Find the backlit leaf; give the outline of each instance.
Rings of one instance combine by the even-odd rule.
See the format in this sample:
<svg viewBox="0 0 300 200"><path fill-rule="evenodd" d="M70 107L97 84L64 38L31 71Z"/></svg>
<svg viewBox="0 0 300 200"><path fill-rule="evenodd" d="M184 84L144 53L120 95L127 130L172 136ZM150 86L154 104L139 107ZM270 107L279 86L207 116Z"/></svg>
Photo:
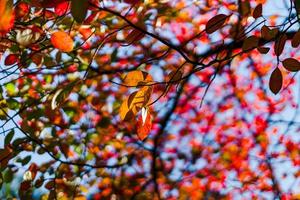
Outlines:
<svg viewBox="0 0 300 200"><path fill-rule="evenodd" d="M0 36L3 34L7 33L13 26L14 24L14 18L13 4L13 0L0 0L0 11L1 15L0 20Z"/></svg>
<svg viewBox="0 0 300 200"><path fill-rule="evenodd" d="M68 34L63 31L55 31L51 36L51 42L53 46L63 52L69 52L73 50L74 44L73 40Z"/></svg>
<svg viewBox="0 0 300 200"><path fill-rule="evenodd" d="M146 72L142 71L141 71L135 70L137 71L132 71L122 76L123 78L123 83L128 86L135 86L144 85L152 81L152 79L151 75Z"/></svg>
<svg viewBox="0 0 300 200"><path fill-rule="evenodd" d="M17 55L15 54L12 54L8 55L5 59L4 64L8 66L8 65L12 65L16 63L17 61L18 63L18 59L19 60Z"/></svg>
<svg viewBox="0 0 300 200"><path fill-rule="evenodd" d="M126 36L125 40L127 43L128 44L132 44L141 40L145 35L144 33L139 30L135 29L133 30Z"/></svg>
<svg viewBox="0 0 300 200"><path fill-rule="evenodd" d="M143 119L142 115L140 116L139 117L137 123L137 134L139 139L142 140L143 140L148 137L149 134L151 130L152 126L152 118L150 113L147 108L146 111L146 116L144 120Z"/></svg>
<svg viewBox="0 0 300 200"><path fill-rule="evenodd" d="M150 97L152 93L152 87L145 86L140 89L140 90L133 93L127 98L122 102L119 112L121 119L126 121L132 119L137 113L141 108L146 106L150 99Z"/></svg>

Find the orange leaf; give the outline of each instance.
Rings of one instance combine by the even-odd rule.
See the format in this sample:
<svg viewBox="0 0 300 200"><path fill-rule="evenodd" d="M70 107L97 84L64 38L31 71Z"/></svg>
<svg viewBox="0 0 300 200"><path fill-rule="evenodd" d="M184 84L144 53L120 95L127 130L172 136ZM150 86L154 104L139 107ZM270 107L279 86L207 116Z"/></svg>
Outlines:
<svg viewBox="0 0 300 200"><path fill-rule="evenodd" d="M73 50L74 44L74 43L71 37L66 33L62 31L55 31L51 36L51 42L53 46L63 52L69 52Z"/></svg>
<svg viewBox="0 0 300 200"><path fill-rule="evenodd" d="M132 119L142 107L146 106L150 99L150 97L152 93L152 87L144 86L146 87L143 87L138 91L132 93L129 97L125 99L121 105L119 112L121 119L126 121Z"/></svg>
<svg viewBox="0 0 300 200"><path fill-rule="evenodd" d="M152 118L150 112L147 110L145 111L147 115L144 121L143 120L142 114L141 116L140 114L137 124L137 134L140 140L144 140L149 134L151 130L152 126Z"/></svg>
<svg viewBox="0 0 300 200"><path fill-rule="evenodd" d="M135 70L137 71L132 71L123 76L123 82L128 86L134 86L145 85L147 83L152 81L152 77L147 72L141 71Z"/></svg>
<svg viewBox="0 0 300 200"><path fill-rule="evenodd" d="M14 18L13 1L11 0L0 0L0 11L1 15L0 20L0 35L2 35L6 33L13 27L14 23Z"/></svg>

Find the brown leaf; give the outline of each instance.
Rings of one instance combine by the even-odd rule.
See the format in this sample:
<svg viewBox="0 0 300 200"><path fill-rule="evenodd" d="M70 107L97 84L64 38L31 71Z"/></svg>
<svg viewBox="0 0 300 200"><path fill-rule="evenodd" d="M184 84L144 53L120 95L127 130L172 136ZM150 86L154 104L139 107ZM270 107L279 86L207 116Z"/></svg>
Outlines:
<svg viewBox="0 0 300 200"><path fill-rule="evenodd" d="M242 48L243 51L247 51L257 47L258 46L259 38L255 36L251 36L247 38L244 41Z"/></svg>
<svg viewBox="0 0 300 200"><path fill-rule="evenodd" d="M133 30L126 36L125 40L128 44L132 44L141 40L145 35L144 33L139 30L135 29Z"/></svg>
<svg viewBox="0 0 300 200"><path fill-rule="evenodd" d="M277 66L273 72L272 72L269 82L269 87L270 89L275 95L281 90L283 82L282 74L279 68Z"/></svg>
<svg viewBox="0 0 300 200"><path fill-rule="evenodd" d="M23 181L20 185L20 189L21 191L25 191L29 189L31 186L31 181Z"/></svg>
<svg viewBox="0 0 300 200"><path fill-rule="evenodd" d="M297 60L293 58L289 58L285 59L282 63L286 70L287 69L288 71L295 72L296 72L300 70L300 62Z"/></svg>
<svg viewBox="0 0 300 200"><path fill-rule="evenodd" d="M270 48L268 47L259 47L257 48L260 53L263 54L267 54L269 52Z"/></svg>
<svg viewBox="0 0 300 200"><path fill-rule="evenodd" d="M52 190L54 188L55 182L52 180L50 180L50 181L46 183L45 188L49 190Z"/></svg>
<svg viewBox="0 0 300 200"><path fill-rule="evenodd" d="M0 166L1 168L5 168L7 165L9 161L13 156L13 151L11 147L9 146L11 145L6 145L4 149L0 149Z"/></svg>
<svg viewBox="0 0 300 200"><path fill-rule="evenodd" d="M300 42L300 29L293 37L291 43L292 47L297 48L299 46Z"/></svg>
<svg viewBox="0 0 300 200"><path fill-rule="evenodd" d="M224 14L220 14L218 15L217 15L213 17L207 22L206 27L206 31L209 35L210 34L216 31L222 27L226 20L228 16Z"/></svg>
<svg viewBox="0 0 300 200"><path fill-rule="evenodd" d="M261 32L261 37L265 39L266 40L271 40L276 37L279 31L278 28L271 29L268 27L264 25L263 27L262 25Z"/></svg>
<svg viewBox="0 0 300 200"><path fill-rule="evenodd" d="M71 0L71 14L75 20L75 21L79 23L83 22L86 17L88 9L89 4L88 0Z"/></svg>
<svg viewBox="0 0 300 200"><path fill-rule="evenodd" d="M241 16L245 17L250 15L251 10L250 3L249 1L245 1L241 2L239 11L240 11Z"/></svg>
<svg viewBox="0 0 300 200"><path fill-rule="evenodd" d="M262 16L262 4L258 4L255 8L253 12L253 17L256 19Z"/></svg>
<svg viewBox="0 0 300 200"><path fill-rule="evenodd" d="M274 50L276 56L280 56L282 54L285 44L287 40L287 36L286 34L282 34L279 38L280 39L276 40Z"/></svg>
<svg viewBox="0 0 300 200"><path fill-rule="evenodd" d="M167 79L167 82L171 81L169 82L173 83L177 82L181 80L183 74L182 73L180 70L174 70L176 71L171 71L168 75L166 79Z"/></svg>

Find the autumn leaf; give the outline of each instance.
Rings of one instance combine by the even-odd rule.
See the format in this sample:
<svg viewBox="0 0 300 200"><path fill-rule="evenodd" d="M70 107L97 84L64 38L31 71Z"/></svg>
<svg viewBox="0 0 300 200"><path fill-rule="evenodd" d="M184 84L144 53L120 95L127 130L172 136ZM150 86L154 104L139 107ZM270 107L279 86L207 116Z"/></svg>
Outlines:
<svg viewBox="0 0 300 200"><path fill-rule="evenodd" d="M122 75L122 79L124 84L128 86L137 86L144 85L148 83L153 81L151 75L146 72L142 71L135 70L137 71L132 71L126 74Z"/></svg>
<svg viewBox="0 0 300 200"><path fill-rule="evenodd" d="M51 38L51 42L53 46L63 52L71 52L73 50L74 44L74 43L72 39L68 34L63 31L57 31L53 33L52 32Z"/></svg>
<svg viewBox="0 0 300 200"><path fill-rule="evenodd" d="M284 60L283 59L282 63L286 70L287 69L288 71L295 72L296 72L300 70L300 62L297 60L293 58L288 58Z"/></svg>
<svg viewBox="0 0 300 200"><path fill-rule="evenodd" d="M0 149L0 167L2 168L6 168L7 165L9 161L13 156L13 149L12 149L10 144L7 145L3 148L5 149Z"/></svg>
<svg viewBox="0 0 300 200"><path fill-rule="evenodd" d="M297 31L295 35L293 37L291 42L292 46L292 47L297 48L299 46L300 42L300 31Z"/></svg>
<svg viewBox="0 0 300 200"><path fill-rule="evenodd" d="M262 25L261 32L261 37L267 40L271 40L276 37L279 31L278 28L276 28L270 29L268 26L264 25L263 27Z"/></svg>
<svg viewBox="0 0 300 200"><path fill-rule="evenodd" d="M52 8L63 2L67 2L69 0L32 0L30 1L29 2L29 3L31 6L43 8Z"/></svg>
<svg viewBox="0 0 300 200"><path fill-rule="evenodd" d="M150 97L152 93L152 87L145 86L140 89L140 90L133 93L127 98L122 102L119 112L121 119L127 121L133 118L142 107L146 106L150 99Z"/></svg>
<svg viewBox="0 0 300 200"><path fill-rule="evenodd" d="M253 17L256 19L262 16L262 4L258 4L255 8L253 12Z"/></svg>
<svg viewBox="0 0 300 200"><path fill-rule="evenodd" d="M257 47L258 46L259 38L255 36L249 36L249 37L245 39L242 47L243 51L247 51Z"/></svg>
<svg viewBox="0 0 300 200"><path fill-rule="evenodd" d="M273 72L272 72L269 82L269 87L271 91L275 94L276 94L281 90L283 82L282 74L279 68L277 66Z"/></svg>
<svg viewBox="0 0 300 200"><path fill-rule="evenodd" d="M69 2L67 1L63 1L65 2L61 2L56 5L55 6L54 10L57 15L60 16L65 15L67 12L69 8Z"/></svg>
<svg viewBox="0 0 300 200"><path fill-rule="evenodd" d="M10 31L14 24L14 19L15 19L13 7L13 0L0 0L0 11L1 15L0 20L0 36L5 34Z"/></svg>
<svg viewBox="0 0 300 200"><path fill-rule="evenodd" d="M151 130L152 126L152 118L150 113L148 109L146 108L142 108L142 112L138 119L137 124L137 134L139 138L139 139L143 141L146 137L147 138Z"/></svg>
<svg viewBox="0 0 300 200"><path fill-rule="evenodd" d="M267 54L269 52L270 48L268 47L258 47L257 50L262 54Z"/></svg>
<svg viewBox="0 0 300 200"><path fill-rule="evenodd" d="M12 54L8 55L5 59L4 64L7 66L15 64L17 62L18 62L19 59L17 55L15 54Z"/></svg>
<svg viewBox="0 0 300 200"><path fill-rule="evenodd" d="M287 40L287 36L286 34L282 34L279 38L280 39L276 40L274 48L274 51L276 56L280 56L282 53L285 46L285 44Z"/></svg>
<svg viewBox="0 0 300 200"><path fill-rule="evenodd" d="M87 14L88 4L88 0L71 0L71 13L76 22L80 23L83 22Z"/></svg>
<svg viewBox="0 0 300 200"><path fill-rule="evenodd" d="M132 5L138 4L138 3L143 1L140 0L124 0L124 2Z"/></svg>
<svg viewBox="0 0 300 200"><path fill-rule="evenodd" d="M208 34L210 34L216 31L222 27L228 17L228 16L224 14L221 14L217 15L212 18L208 21L206 25L206 29L205 29Z"/></svg>

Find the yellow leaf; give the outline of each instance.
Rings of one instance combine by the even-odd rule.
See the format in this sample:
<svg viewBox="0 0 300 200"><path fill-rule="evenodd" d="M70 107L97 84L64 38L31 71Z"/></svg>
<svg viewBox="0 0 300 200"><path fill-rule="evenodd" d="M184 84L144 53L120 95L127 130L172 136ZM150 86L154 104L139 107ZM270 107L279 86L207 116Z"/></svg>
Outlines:
<svg viewBox="0 0 300 200"><path fill-rule="evenodd" d="M140 90L133 93L127 98L122 102L119 112L121 119L126 121L132 119L137 113L141 108L146 106L150 99L150 97L152 93L152 87L145 86L140 89Z"/></svg>
<svg viewBox="0 0 300 200"><path fill-rule="evenodd" d="M153 81L151 75L150 76L147 72L141 71L135 70L137 71L132 71L123 76L123 83L128 86L141 86L145 85L150 82Z"/></svg>

